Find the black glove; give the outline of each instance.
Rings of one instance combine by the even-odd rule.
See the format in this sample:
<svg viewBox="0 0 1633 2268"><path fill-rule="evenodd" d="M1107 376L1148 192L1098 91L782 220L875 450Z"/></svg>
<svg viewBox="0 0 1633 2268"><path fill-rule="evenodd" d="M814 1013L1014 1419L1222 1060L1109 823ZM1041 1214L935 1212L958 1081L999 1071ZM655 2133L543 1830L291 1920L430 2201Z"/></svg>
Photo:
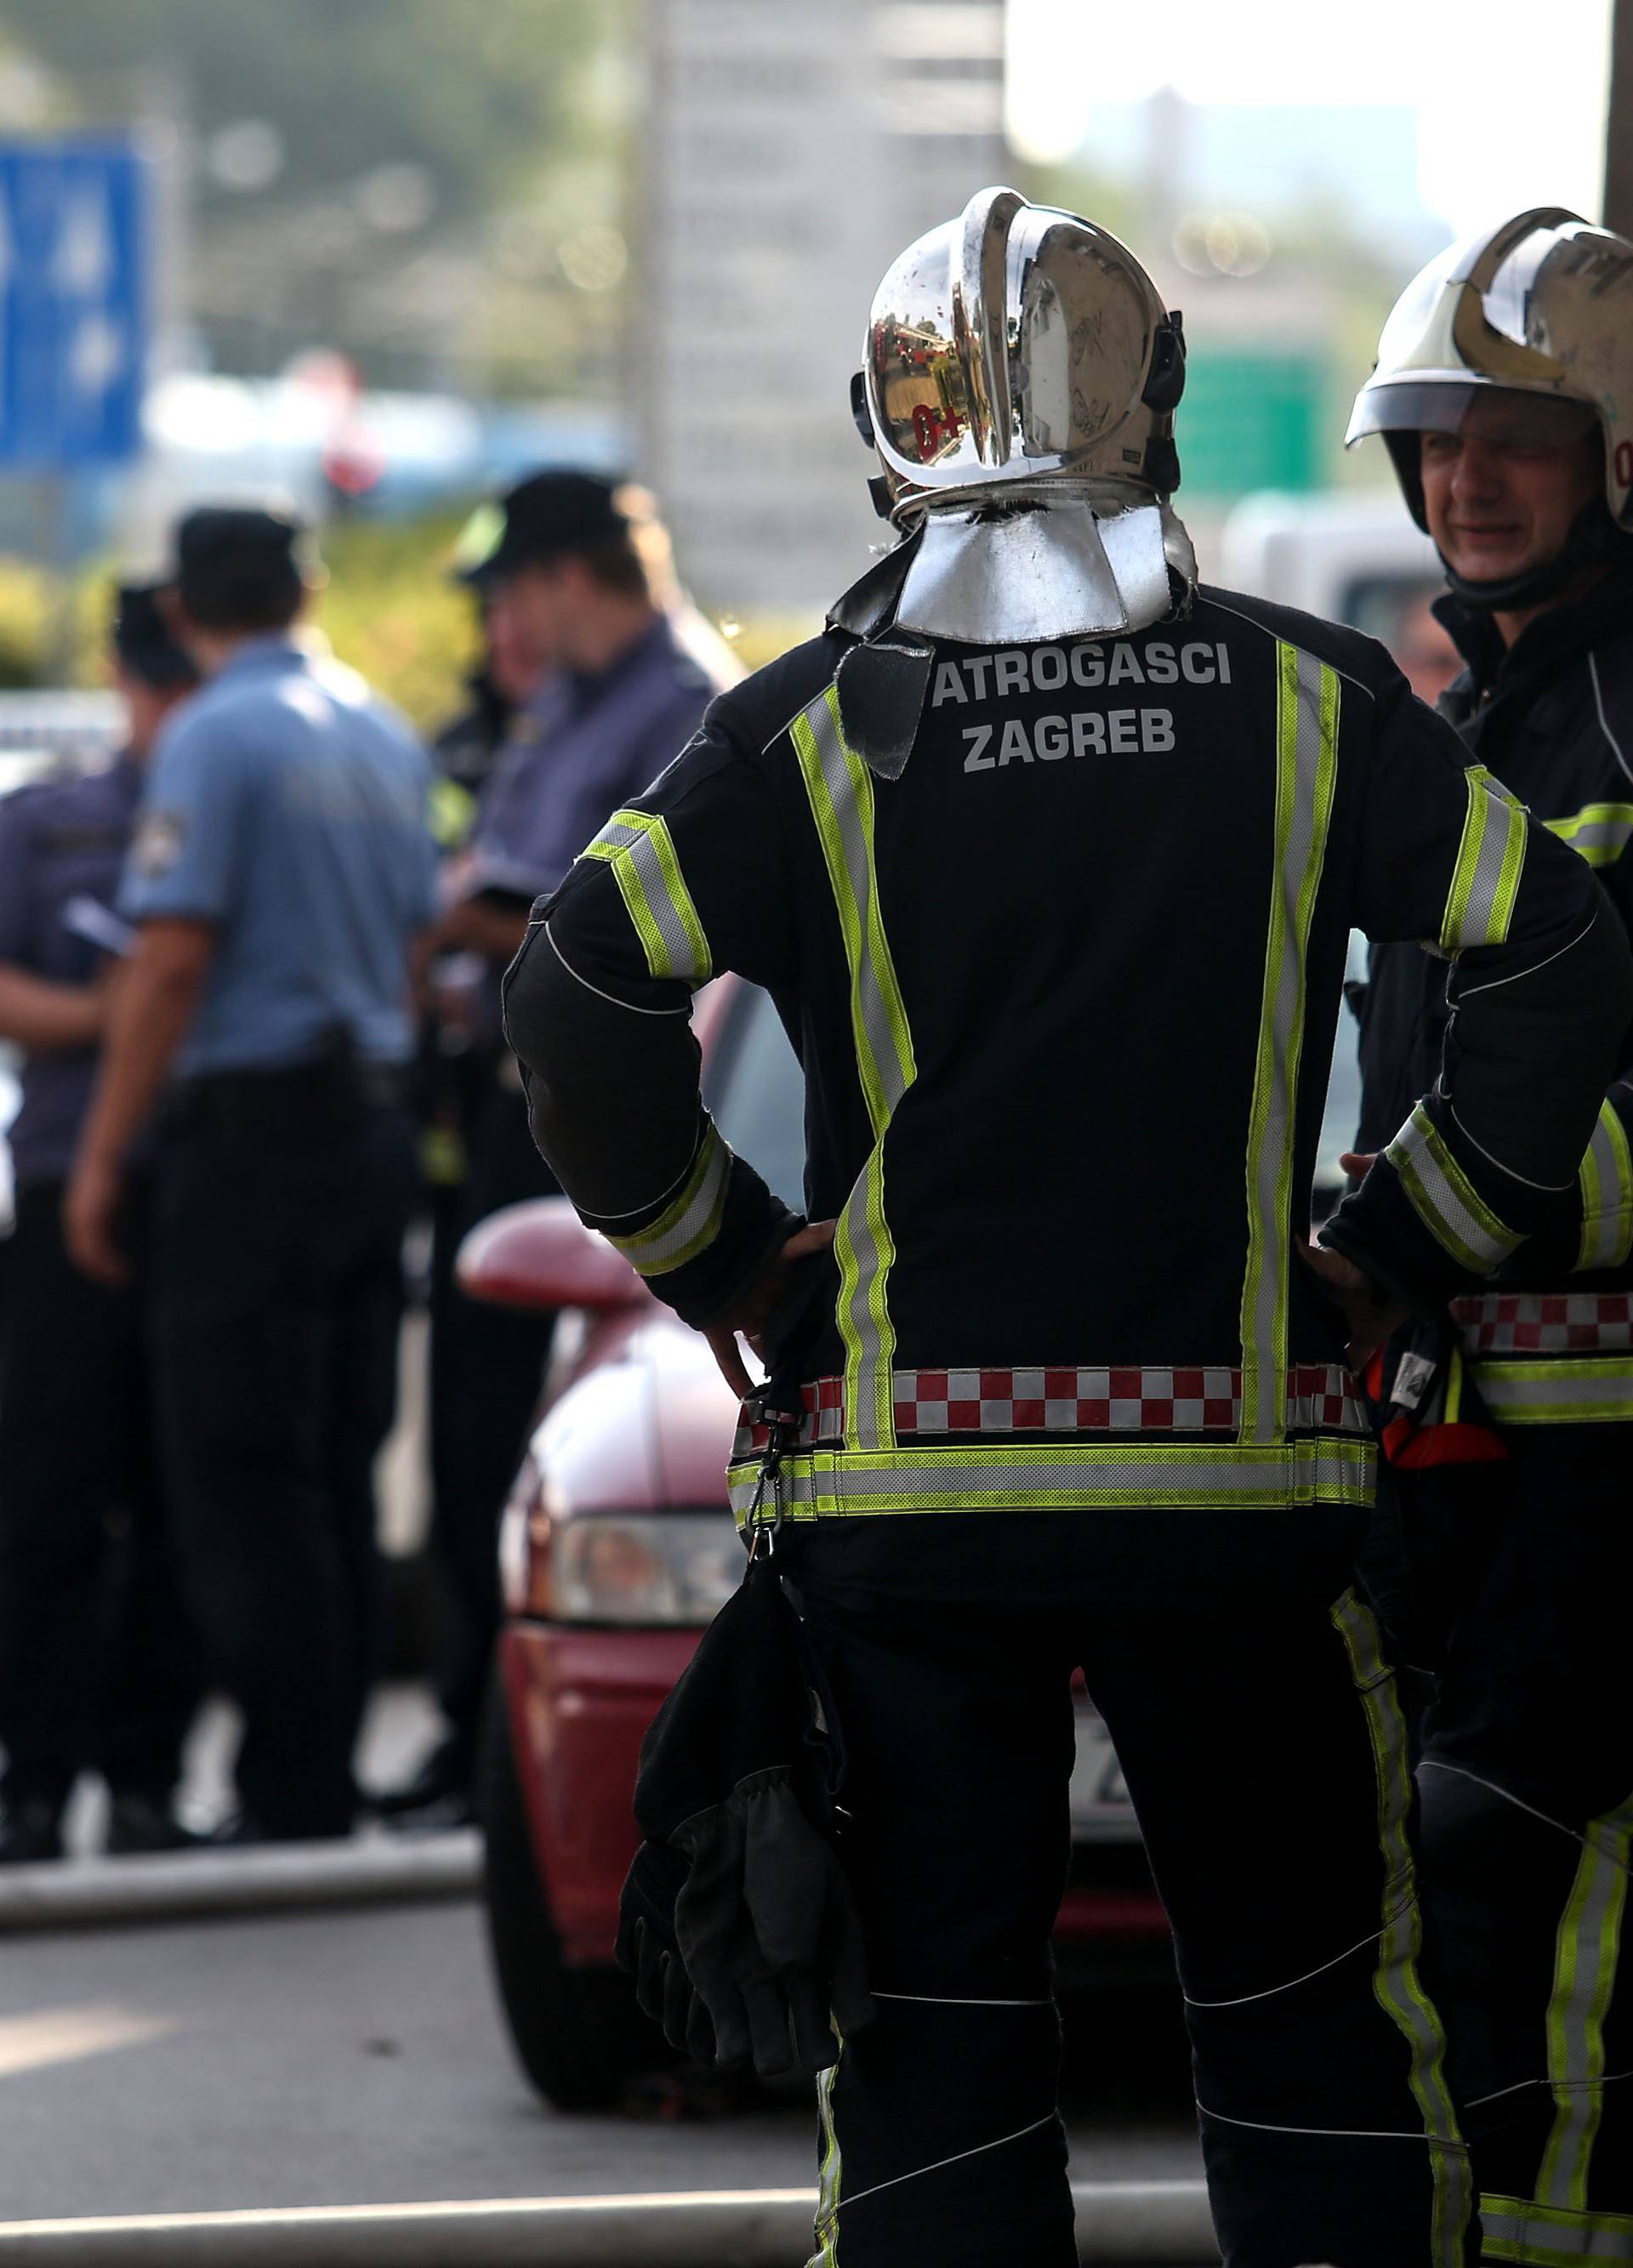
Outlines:
<svg viewBox="0 0 1633 2268"><path fill-rule="evenodd" d="M688 1872L684 1859L667 1845L645 1843L639 1847L622 1891L616 1959L634 1979L637 2000L645 2014L660 2025L670 2046L705 2063L715 2060L715 2039L706 2007L695 1995L682 1962L675 1933L676 1903Z"/></svg>
<svg viewBox="0 0 1633 2268"><path fill-rule="evenodd" d="M672 1830L671 1842L690 1864L673 1910L679 1956L713 2032L715 2059L724 2066L751 2059L759 2076L771 2077L797 2066L811 2073L830 2067L839 2058L839 2036L861 2029L876 2013L868 1990L861 1930L847 1883L832 1845L809 1821L794 1792L788 1768L778 1765L740 1781L725 1802L698 1813ZM686 2026L689 2043L700 2029L695 2010Z"/></svg>

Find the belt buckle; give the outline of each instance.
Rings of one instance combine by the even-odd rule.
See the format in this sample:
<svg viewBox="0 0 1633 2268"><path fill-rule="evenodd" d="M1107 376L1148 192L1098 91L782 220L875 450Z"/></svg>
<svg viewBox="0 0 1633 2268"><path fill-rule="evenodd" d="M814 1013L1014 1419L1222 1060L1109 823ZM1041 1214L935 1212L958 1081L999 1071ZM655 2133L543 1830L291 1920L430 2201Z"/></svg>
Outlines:
<svg viewBox="0 0 1633 2268"><path fill-rule="evenodd" d="M747 1516L750 1562L753 1560L764 1538L768 1557L774 1557L777 1538L787 1516L781 1475L782 1460L797 1443L802 1420L800 1412L780 1410L772 1405L765 1390L750 1398L750 1422L767 1427L768 1440L761 1454L759 1476ZM771 1492L773 1512L769 1521L762 1516L767 1489Z"/></svg>

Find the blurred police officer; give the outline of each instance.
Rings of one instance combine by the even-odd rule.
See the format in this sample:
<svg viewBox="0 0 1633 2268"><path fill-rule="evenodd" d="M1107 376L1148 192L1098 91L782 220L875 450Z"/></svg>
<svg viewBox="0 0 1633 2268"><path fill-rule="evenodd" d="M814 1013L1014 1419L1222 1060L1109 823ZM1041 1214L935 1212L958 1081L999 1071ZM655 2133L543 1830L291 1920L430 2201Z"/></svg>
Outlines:
<svg viewBox="0 0 1633 2268"><path fill-rule="evenodd" d="M1420 1770L1426 1889L1439 1921L1454 2078L1482 2196L1487 2257L1519 2262L1633 2258L1633 1952L1624 1922L1633 1816L1633 1672L1625 1578L1633 1428L1633 1032L1629 1033L1591 1145L1541 1234L1503 1246L1496 1282L1395 1349L1383 1383L1408 1548L1413 1658L1439 1667ZM1623 924L1633 925L1633 244L1561 210L1541 208L1447 250L1410 284L1390 318L1349 437L1384 435L1413 518L1434 537L1451 588L1435 608L1467 665L1441 703L1471 755L1594 868ZM1397 1110L1459 1055L1443 970L1406 946L1375 946L1362 1026L1363 1116L1356 1168L1389 1137Z"/></svg>
<svg viewBox="0 0 1633 2268"><path fill-rule="evenodd" d="M691 737L713 694L738 673L727 651L679 600L672 586L667 539L646 492L586 471L549 468L520 482L489 514L487 541L469 543L461 568L498 623L506 659L535 671L536 691L522 706L484 784L469 852L451 869L440 941L482 955L488 975L471 1012L483 1078L472 1116L460 1232L504 1204L557 1189L529 1137L514 1062L499 1030L499 979L521 941L534 897L558 883L590 833L667 765ZM436 1538L450 1588L451 1638L440 1689L449 1735L415 1781L387 1800L387 1809L463 1809L498 1619L497 1525L539 1392L554 1318L508 1314L468 1300L454 1288L436 1317L431 1406Z"/></svg>
<svg viewBox="0 0 1633 2268"><path fill-rule="evenodd" d="M394 1410L401 1242L415 1183L411 1139L401 1103L412 948L432 910L425 755L407 729L353 673L323 659L297 632L308 593L299 528L269 512L205 508L179 527L174 606L179 631L209 684L159 739L120 900L140 930L66 1200L70 1247L87 1273L108 1282L125 1274L120 1213L132 1147L157 1109L154 1341L163 1460L185 1581L218 1678L239 1704L246 1723L237 1772L245 1837L344 1834L355 1808L350 1760L366 1684L374 1546L372 1465Z"/></svg>
<svg viewBox="0 0 1633 2268"><path fill-rule="evenodd" d="M134 1278L122 1286L93 1283L72 1265L63 1241L62 1199L129 931L112 910L150 752L163 721L197 684L193 663L172 638L151 587L131 585L117 593L113 671L129 718L124 748L108 769L19 791L0 806L0 1035L23 1049L22 1102L9 1135L16 1178L16 1216L0 1308L0 1743L5 1753L0 1860L58 1857L62 1812L79 1771L99 1769L112 1792L107 1847L122 1852L172 1847L187 1839L170 1812L183 1736L197 1696L196 1646L176 1590L153 1462L145 1324L148 1176L133 1171L128 1190L127 1230Z"/></svg>
<svg viewBox="0 0 1633 2268"><path fill-rule="evenodd" d="M1469 2187L1422 1969L1404 1727L1375 1620L1349 1582L1374 1466L1327 1283L1362 1344L1377 1336L1380 1285L1430 1300L1471 1266L1465 1222L1533 1223L1560 1160L1580 1155L1633 994L1633 961L1579 864L1491 788L1371 641L1291 611L1204 586L1172 509L1182 335L1133 255L1093 225L991 189L900 256L874 301L863 403L901 540L832 610L825 632L720 699L682 760L598 835L534 924L506 994L539 1140L576 1203L750 1387L734 1334L751 1333L774 1380L729 1476L734 1505L786 1578L824 1670L845 1765L839 1854L862 1918L876 2014L840 2041L777 2015L822 1931L824 1876L769 1769L684 1821L674 1941L720 2040L750 2027L762 2069L822 2065L823 2176L813 2268L1068 2268L1075 2262L1048 1946L1068 1864L1073 1672L1080 1665L1115 1743L1175 1933L1215 2218L1229 2268L1456 2268ZM1349 926L1462 952L1459 1058L1300 1264ZM812 1226L802 1228L720 1137L700 1098L689 996L723 967L765 984L802 1043ZM1201 1083L1210 1136L1183 1099Z"/></svg>

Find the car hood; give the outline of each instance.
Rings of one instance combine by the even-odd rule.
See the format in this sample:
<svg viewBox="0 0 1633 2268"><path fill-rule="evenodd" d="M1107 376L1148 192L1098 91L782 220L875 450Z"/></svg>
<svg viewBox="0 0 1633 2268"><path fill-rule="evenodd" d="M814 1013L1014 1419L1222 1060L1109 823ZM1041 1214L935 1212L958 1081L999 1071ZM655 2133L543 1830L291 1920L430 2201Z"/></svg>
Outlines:
<svg viewBox="0 0 1633 2268"><path fill-rule="evenodd" d="M617 1337L552 1406L533 1437L533 1452L550 1500L559 1511L727 1507L725 1472L737 1419L737 1403L717 1370L705 1339L678 1322L661 1315L643 1319Z"/></svg>

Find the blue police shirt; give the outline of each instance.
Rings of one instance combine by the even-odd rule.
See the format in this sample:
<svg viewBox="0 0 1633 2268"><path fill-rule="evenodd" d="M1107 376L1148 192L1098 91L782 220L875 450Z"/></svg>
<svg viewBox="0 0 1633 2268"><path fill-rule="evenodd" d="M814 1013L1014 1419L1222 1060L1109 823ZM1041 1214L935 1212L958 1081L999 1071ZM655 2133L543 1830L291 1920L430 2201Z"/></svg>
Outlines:
<svg viewBox="0 0 1633 2268"><path fill-rule="evenodd" d="M104 771L20 788L0 802L0 958L49 982L84 986L96 977L107 954L120 951L127 935L112 911L142 784L140 766L127 754ZM48 1050L26 1057L20 1078L21 1100L7 1138L18 1185L65 1180L96 1077L97 1049Z"/></svg>
<svg viewBox="0 0 1633 2268"><path fill-rule="evenodd" d="M548 683L498 759L483 791L471 849L469 890L497 889L530 900L556 887L615 809L649 784L687 744L720 683L686 647L669 616L661 614L645 634L603 674L564 673Z"/></svg>
<svg viewBox="0 0 1633 2268"><path fill-rule="evenodd" d="M175 1062L179 1076L290 1065L315 1056L343 1029L367 1060L401 1062L411 1045L406 966L410 939L433 913L434 853L427 820L429 761L405 724L351 672L284 635L249 640L165 729L156 747L121 892L119 909L131 918L190 917L215 924L219 936L198 1009Z"/></svg>

